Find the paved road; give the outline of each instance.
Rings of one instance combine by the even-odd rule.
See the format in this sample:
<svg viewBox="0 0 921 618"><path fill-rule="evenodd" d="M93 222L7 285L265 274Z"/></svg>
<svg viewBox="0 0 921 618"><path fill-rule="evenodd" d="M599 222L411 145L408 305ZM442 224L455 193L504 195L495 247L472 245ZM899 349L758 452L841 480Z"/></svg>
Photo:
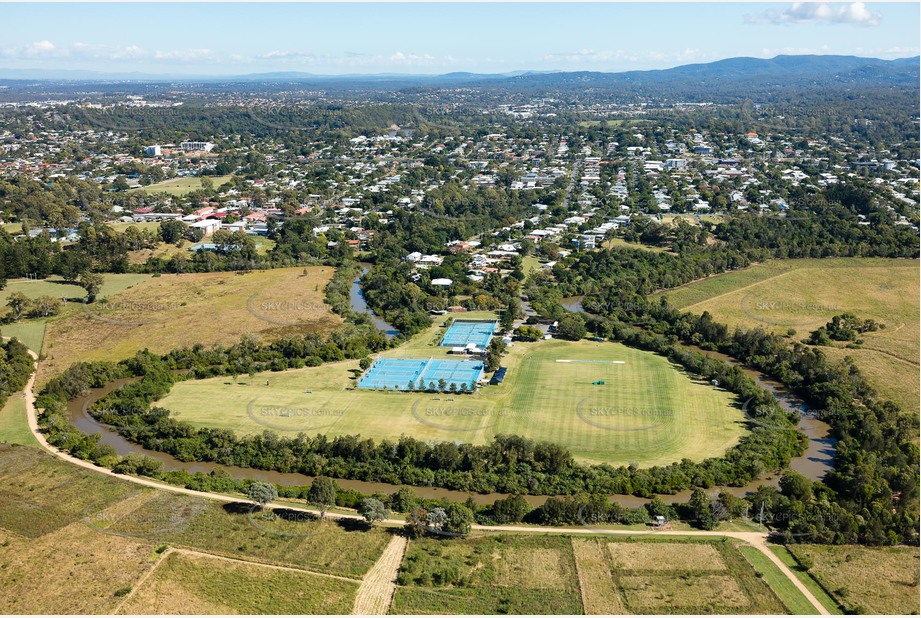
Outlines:
<svg viewBox="0 0 921 618"><path fill-rule="evenodd" d="M170 485L150 479L117 474L108 469L100 467L90 462L79 459L61 451L50 445L43 434L39 431L35 406L34 383L36 375L34 370L24 390L29 428L43 448L64 461L103 474L148 487L223 502L239 502L241 498L207 492L203 492ZM822 615L829 615L828 611L799 579L767 546L767 534L758 532L677 531L668 531L666 535L705 537L730 537L749 543L767 556ZM611 535L653 535L661 533L650 530L637 531L633 530L621 530L587 527L558 527L494 526L473 525L472 529L484 531L545 533ZM269 508L280 508L320 515L319 511L312 509L292 507L286 504L268 503ZM361 520L361 516L335 513L327 516L340 519ZM396 519L389 519L382 522L389 525L402 526L404 521ZM37 360L37 355L30 350L32 357Z"/></svg>

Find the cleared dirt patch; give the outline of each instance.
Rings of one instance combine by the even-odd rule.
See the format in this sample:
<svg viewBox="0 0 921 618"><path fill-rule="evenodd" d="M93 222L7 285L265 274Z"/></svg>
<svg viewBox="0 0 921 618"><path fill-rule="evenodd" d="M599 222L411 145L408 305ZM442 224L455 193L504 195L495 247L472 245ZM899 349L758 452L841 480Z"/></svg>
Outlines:
<svg viewBox="0 0 921 618"><path fill-rule="evenodd" d="M719 553L712 545L706 544L676 543L609 543L608 548L614 567L618 569L631 570L671 571L675 570L688 571L726 571L726 566Z"/></svg>
<svg viewBox="0 0 921 618"><path fill-rule="evenodd" d="M573 549L585 613L599 615L626 613L617 589L614 584L603 545L594 539L572 538Z"/></svg>

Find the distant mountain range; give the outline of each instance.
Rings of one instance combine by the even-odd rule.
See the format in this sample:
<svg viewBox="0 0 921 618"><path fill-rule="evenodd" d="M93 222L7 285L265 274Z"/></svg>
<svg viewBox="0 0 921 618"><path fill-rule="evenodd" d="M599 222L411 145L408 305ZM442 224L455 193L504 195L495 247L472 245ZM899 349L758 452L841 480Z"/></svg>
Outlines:
<svg viewBox="0 0 921 618"><path fill-rule="evenodd" d="M0 69L0 80L26 82L127 82L146 83L207 82L217 84L313 84L330 87L353 88L445 87L453 84L513 90L529 93L586 91L595 88L618 90L627 89L639 95L680 97L712 91L714 95L738 97L746 87L760 93L801 87L856 88L881 85L918 87L921 58L916 57L893 60L834 55L781 55L770 59L745 57L731 58L703 64L690 64L667 69L610 73L583 71L572 72L520 71L498 74L455 72L441 75L383 74L321 75L298 72L274 72L230 76L196 75L161 75L138 73L106 73L102 72L13 69Z"/></svg>
<svg viewBox="0 0 921 618"><path fill-rule="evenodd" d="M361 81L365 82L382 81L443 81L498 80L532 74L543 74L551 72L517 71L495 74L482 74L467 72L456 72L435 75L403 73L354 74L329 75L290 71L235 75L179 74L159 74L136 72L107 72L83 70L27 69L14 69L0 68L0 80L45 81L132 81L155 82L207 81L226 82L257 81Z"/></svg>

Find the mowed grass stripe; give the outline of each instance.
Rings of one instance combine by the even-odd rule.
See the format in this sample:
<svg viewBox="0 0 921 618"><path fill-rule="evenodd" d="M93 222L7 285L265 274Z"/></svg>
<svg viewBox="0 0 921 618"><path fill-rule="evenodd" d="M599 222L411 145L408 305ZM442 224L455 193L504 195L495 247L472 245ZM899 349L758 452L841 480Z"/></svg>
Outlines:
<svg viewBox="0 0 921 618"><path fill-rule="evenodd" d="M739 551L749 562L756 571L761 574L766 582L788 610L794 615L814 615L817 610L812 604L780 570L777 566L758 549L750 546L739 546Z"/></svg>
<svg viewBox="0 0 921 618"><path fill-rule="evenodd" d="M15 393L9 397L0 412L0 442L38 447L40 445L28 426L25 401L21 393Z"/></svg>

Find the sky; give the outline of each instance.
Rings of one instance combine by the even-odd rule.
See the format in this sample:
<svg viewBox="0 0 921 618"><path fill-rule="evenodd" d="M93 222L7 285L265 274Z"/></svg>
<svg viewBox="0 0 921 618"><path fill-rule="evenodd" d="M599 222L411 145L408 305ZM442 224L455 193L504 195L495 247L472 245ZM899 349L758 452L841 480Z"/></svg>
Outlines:
<svg viewBox="0 0 921 618"><path fill-rule="evenodd" d="M0 69L39 69L203 75L233 75L277 71L299 71L318 74L408 73L433 74L461 71L496 73L515 71L614 71L656 69L739 56L770 57L780 54L845 54L889 59L919 55L921 7L918 2L878 3L618 3L371 3L63 3L0 3L0 23L5 24L0 41Z"/></svg>

